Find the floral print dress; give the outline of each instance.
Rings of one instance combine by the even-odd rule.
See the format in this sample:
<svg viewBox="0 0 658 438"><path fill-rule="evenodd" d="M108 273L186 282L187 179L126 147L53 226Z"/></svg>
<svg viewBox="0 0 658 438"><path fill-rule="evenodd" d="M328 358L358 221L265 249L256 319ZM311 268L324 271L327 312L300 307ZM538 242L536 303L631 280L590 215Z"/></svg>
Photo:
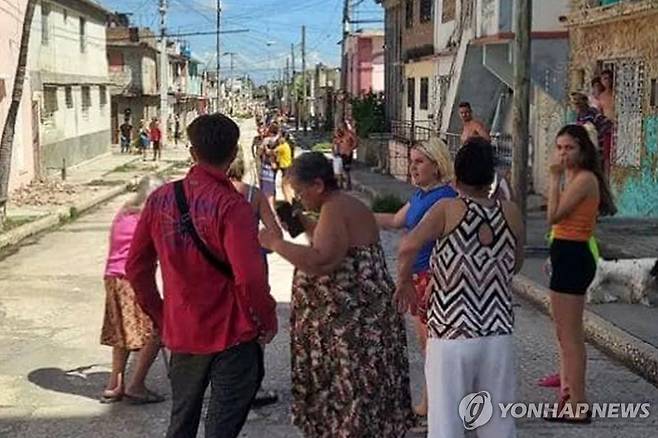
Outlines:
<svg viewBox="0 0 658 438"><path fill-rule="evenodd" d="M309 438L402 438L412 423L411 403L409 385L406 335L403 318L398 312L393 301L394 285L387 269L382 248L379 244L351 248L341 266L328 276L312 276L298 270L294 274L291 310L291 346L292 366L293 422Z"/></svg>

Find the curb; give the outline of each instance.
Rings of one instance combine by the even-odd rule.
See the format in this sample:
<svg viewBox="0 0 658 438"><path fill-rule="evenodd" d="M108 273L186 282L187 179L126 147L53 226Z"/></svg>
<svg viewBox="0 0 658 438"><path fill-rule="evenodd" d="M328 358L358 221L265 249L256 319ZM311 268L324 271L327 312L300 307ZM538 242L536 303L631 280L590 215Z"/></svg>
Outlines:
<svg viewBox="0 0 658 438"><path fill-rule="evenodd" d="M614 324L586 308L583 317L583 321L586 339L591 342L598 348L620 361L649 382L658 386L658 348L642 340L623 330ZM522 275L517 275L513 282L513 289L516 295L530 302L550 317L549 290Z"/></svg>
<svg viewBox="0 0 658 438"><path fill-rule="evenodd" d="M18 227L5 233L0 234L0 252L10 247L15 246L28 237L44 232L62 225L68 221L73 220L97 206L106 202L126 192L132 184L132 182L125 182L120 185L90 198L78 202L71 205L58 208L55 212L48 214L34 221ZM158 173L164 173L174 168L177 162L173 162L159 170Z"/></svg>

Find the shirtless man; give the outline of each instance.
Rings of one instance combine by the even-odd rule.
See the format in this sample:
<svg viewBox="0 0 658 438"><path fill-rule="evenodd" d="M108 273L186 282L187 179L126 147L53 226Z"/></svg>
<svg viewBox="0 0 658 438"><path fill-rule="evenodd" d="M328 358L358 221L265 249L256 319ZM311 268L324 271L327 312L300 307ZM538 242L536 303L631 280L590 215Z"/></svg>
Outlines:
<svg viewBox="0 0 658 438"><path fill-rule="evenodd" d="M463 122L463 130L461 136L461 142L465 143L468 138L475 137L480 137L490 142L490 136L488 130L482 122L474 119L472 109L470 103L466 102L461 102L459 105L459 115Z"/></svg>
<svg viewBox="0 0 658 438"><path fill-rule="evenodd" d="M598 97L598 99L603 115L608 119L614 122L616 120L615 109L614 82L614 73L610 70L603 70L600 76L604 89Z"/></svg>

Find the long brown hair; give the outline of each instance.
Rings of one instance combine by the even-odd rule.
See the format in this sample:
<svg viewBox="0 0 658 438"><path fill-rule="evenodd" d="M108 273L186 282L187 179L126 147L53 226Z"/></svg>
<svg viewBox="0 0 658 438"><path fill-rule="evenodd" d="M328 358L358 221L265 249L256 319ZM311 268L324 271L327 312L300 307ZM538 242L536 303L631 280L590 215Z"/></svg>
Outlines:
<svg viewBox="0 0 658 438"><path fill-rule="evenodd" d="M600 200L599 207L599 213L604 216L616 214L617 210L607 179L604 176L601 164L601 158L586 129L582 126L574 124L569 124L560 129L556 138L564 135L569 135L577 142L580 147L580 167L593 173L598 179Z"/></svg>

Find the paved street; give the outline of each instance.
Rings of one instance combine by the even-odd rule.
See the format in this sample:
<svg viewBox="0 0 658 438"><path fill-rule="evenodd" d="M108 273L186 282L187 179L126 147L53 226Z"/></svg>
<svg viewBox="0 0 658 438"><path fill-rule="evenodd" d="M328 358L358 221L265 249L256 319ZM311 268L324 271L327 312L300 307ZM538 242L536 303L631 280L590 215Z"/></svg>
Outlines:
<svg viewBox="0 0 658 438"><path fill-rule="evenodd" d="M101 405L96 401L109 372L110 350L98 344L104 301L104 293L101 279L106 249L108 226L113 214L126 198L119 198L90 215L27 244L18 252L0 262L0 343L3 347L0 359L0 437L131 437L162 436L166 428L169 403L140 407L125 404ZM589 388L592 401L652 402L652 416L646 420L600 420L589 426L580 428L545 424L540 420L519 421L521 437L546 437L581 436L586 433L598 437L654 437L658 426L658 390L595 350L590 348ZM279 391L282 400L277 405L253 412L242 435L249 437L297 437L288 420L289 386L288 322L291 267L274 255L271 259L273 290L279 304L280 334L267 350L267 373L265 387ZM554 368L554 348L548 319L524 303L520 303L516 333L519 358L520 399L527 401L553 401L553 392L534 387L535 379ZM150 387L169 393L163 363L159 357L149 378ZM412 352L410 357L415 388L423 362L412 340ZM398 235L385 232L384 241L389 256L393 251Z"/></svg>

